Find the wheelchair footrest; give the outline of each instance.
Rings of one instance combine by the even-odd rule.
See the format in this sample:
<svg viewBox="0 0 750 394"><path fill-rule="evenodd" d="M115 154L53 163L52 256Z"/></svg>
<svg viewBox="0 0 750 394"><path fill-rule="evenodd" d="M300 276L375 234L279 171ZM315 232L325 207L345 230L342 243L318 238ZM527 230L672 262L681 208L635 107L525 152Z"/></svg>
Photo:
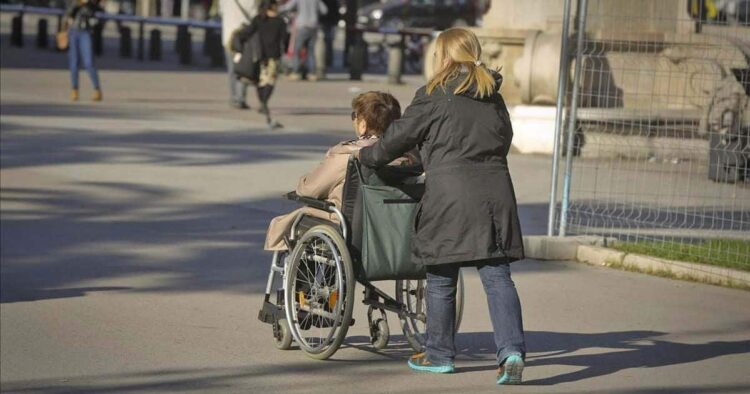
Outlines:
<svg viewBox="0 0 750 394"><path fill-rule="evenodd" d="M259 312L258 319L262 322L269 324L273 324L277 322L280 317L283 309L274 304L267 301L263 303L263 307Z"/></svg>

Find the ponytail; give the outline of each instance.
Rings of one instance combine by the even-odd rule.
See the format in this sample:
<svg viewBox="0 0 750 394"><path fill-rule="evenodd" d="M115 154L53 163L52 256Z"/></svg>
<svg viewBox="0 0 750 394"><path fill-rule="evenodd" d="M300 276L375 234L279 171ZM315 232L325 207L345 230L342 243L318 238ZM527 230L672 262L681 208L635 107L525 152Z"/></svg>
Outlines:
<svg viewBox="0 0 750 394"><path fill-rule="evenodd" d="M439 71L429 80L426 90L430 95L438 86L445 88L446 83L458 77L462 71L467 71L467 76L452 93L459 95L466 92L475 87L474 98L487 98L497 91L496 83L491 73L479 59L481 55L481 47L476 36L468 30L459 28L453 28L447 30L439 35L436 41L435 61Z"/></svg>

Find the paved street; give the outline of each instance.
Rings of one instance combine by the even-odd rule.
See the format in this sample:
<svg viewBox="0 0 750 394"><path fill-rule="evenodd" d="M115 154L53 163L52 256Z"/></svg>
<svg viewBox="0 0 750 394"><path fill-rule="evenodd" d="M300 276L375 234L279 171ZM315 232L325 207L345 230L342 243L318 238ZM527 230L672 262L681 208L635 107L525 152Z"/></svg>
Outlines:
<svg viewBox="0 0 750 394"><path fill-rule="evenodd" d="M273 347L270 327L256 320L271 257L261 249L269 219L297 206L278 197L295 186L298 176L318 162L329 145L350 137L349 102L356 92L373 89L389 90L406 106L420 80L414 76L398 87L383 85L384 76L369 76L362 82L350 82L341 74L321 83L281 83L271 106L286 129L269 132L257 111L234 111L227 105L226 74L197 67L147 69L130 60L108 59L101 71L105 102L88 103L88 80L82 75L82 102L68 103L68 76L63 55L9 47L3 35L0 77L0 204L0 226L0 389L4 392L271 392L412 393L461 392L750 393L750 293L566 262L523 261L514 265L514 276L522 301L529 349L524 387L495 387L494 347L485 298L476 271L466 270L466 310L458 338L457 375L436 376L413 373L405 366L410 350L400 332L396 315L388 315L392 336L388 349L377 353L369 346L364 305L355 302L355 324L342 348L330 361L313 361L297 350L279 351ZM525 234L545 233L550 163L549 157L512 155L510 161Z"/></svg>

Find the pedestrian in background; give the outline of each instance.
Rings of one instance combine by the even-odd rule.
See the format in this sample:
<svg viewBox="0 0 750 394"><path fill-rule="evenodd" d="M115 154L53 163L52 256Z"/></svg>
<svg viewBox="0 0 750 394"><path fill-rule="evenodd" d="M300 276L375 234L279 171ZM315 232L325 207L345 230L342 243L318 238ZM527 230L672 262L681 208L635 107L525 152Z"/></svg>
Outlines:
<svg viewBox="0 0 750 394"><path fill-rule="evenodd" d="M320 22L324 37L326 66L329 67L333 66L334 55L333 44L337 27L341 17L339 10L340 5L339 0L323 0L328 10L327 14L320 17Z"/></svg>
<svg viewBox="0 0 750 394"><path fill-rule="evenodd" d="M487 298L497 352L498 372L496 384L520 384L526 354L520 301L510 272L510 263L525 257L513 186L508 168L507 158L513 134L508 111L499 90L502 80L500 74L485 67L480 59L481 47L476 35L466 29L454 28L442 32L436 40L435 64L436 72L426 86L419 89L401 119L393 122L383 138L371 146L362 148L357 154L362 164L372 167L380 167L415 147L419 147L426 175L426 190L415 219L412 252L413 262L427 266L427 284L425 296L427 304L426 351L411 357L407 363L411 369L436 373L454 373L455 343L456 287L460 268L466 266L477 267Z"/></svg>
<svg viewBox="0 0 750 394"><path fill-rule="evenodd" d="M289 77L290 80L300 80L302 76L302 68L304 64L308 63L308 57L310 59L307 79L314 82L317 78L314 73L315 67L315 46L320 24L319 16L328 14L328 7L320 0L291 0L279 8L281 12L296 11L296 16L294 20L294 36L293 40L292 73Z"/></svg>
<svg viewBox="0 0 750 394"><path fill-rule="evenodd" d="M86 70L89 76L94 89L92 97L92 101L101 101L103 97L97 71L94 64L92 38L92 33L97 21L95 14L98 12L103 12L98 0L73 0L66 11L65 17L66 25L68 29L68 55L72 89L70 99L76 102L79 98L79 70L81 63Z"/></svg>
<svg viewBox="0 0 750 394"><path fill-rule="evenodd" d="M257 0L220 0L219 6L222 19L222 42L224 46L229 82L230 105L239 109L248 109L250 108L246 101L247 83L238 80L234 72L233 58L233 54L231 50L231 43L232 33L244 24L249 24L257 11Z"/></svg>
<svg viewBox="0 0 750 394"><path fill-rule="evenodd" d="M259 112L266 115L267 124L272 128L278 128L282 125L272 119L268 104L276 83L281 56L284 51L286 32L287 27L285 22L278 14L278 4L276 0L261 0L257 16L253 18L251 23L238 32L241 41L246 41L254 34L259 34L260 44L260 72L256 88L260 104Z"/></svg>

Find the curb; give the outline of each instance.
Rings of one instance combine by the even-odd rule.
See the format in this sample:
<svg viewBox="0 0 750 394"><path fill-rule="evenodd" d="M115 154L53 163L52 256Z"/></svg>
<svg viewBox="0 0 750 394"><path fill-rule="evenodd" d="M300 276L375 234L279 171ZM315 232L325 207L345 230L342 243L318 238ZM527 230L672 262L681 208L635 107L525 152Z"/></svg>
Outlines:
<svg viewBox="0 0 750 394"><path fill-rule="evenodd" d="M613 238L606 238L593 236L558 237L536 236L524 237L524 245L527 257L539 260L566 260L575 261L592 265L611 267L666 277L750 290L750 272L743 271L709 265L670 260L649 256L623 252L605 247L618 242Z"/></svg>

